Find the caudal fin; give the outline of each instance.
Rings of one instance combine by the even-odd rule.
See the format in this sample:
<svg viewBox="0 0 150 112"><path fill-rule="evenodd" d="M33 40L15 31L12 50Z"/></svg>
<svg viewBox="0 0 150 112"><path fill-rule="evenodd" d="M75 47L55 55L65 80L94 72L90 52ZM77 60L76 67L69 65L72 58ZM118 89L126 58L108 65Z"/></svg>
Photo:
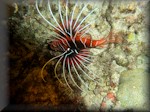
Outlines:
<svg viewBox="0 0 150 112"><path fill-rule="evenodd" d="M122 33L120 32L116 33L115 34L112 30L107 37L108 41L108 43L122 43L123 39Z"/></svg>

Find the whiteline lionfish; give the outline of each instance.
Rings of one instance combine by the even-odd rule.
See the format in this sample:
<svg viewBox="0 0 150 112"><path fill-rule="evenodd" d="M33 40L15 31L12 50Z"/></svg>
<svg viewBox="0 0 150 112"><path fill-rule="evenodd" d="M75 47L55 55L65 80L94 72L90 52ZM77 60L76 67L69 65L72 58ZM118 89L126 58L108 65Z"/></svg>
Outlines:
<svg viewBox="0 0 150 112"><path fill-rule="evenodd" d="M75 4L72 12L71 15L68 15L68 0L65 0L65 10L66 8L65 14L65 18L63 18L62 13L60 2L60 0L59 0L58 7L59 14L60 18L60 24L56 19L52 11L50 1L48 0L47 5L48 3L48 9L51 16L57 25L58 26L56 26L49 21L43 16L38 7L38 1L36 1L36 8L39 14L50 26L54 28L55 35L55 39L49 43L48 44L51 49L55 51L59 51L62 52L61 54L53 58L46 62L41 71L41 75L43 75L43 71L47 64L48 64L53 60L58 58L58 60L55 66L54 71L56 78L61 82L56 72L57 68L59 63L62 62L63 77L64 77L65 82L70 89L73 90L67 80L65 70L67 69L69 76L74 84L76 85L76 87L83 91L83 89L79 86L75 80L73 75L71 74L73 69L76 74L78 79L86 86L85 82L84 81L81 77L78 71L78 70L82 71L83 74L89 78L89 79L94 81L93 77L89 76L84 70L85 69L87 69L88 71L87 64L91 63L91 57L92 57L90 53L89 48L97 47L98 46L102 46L107 43L108 43L108 39L106 38L102 38L99 40L92 40L92 39L91 35L87 34L90 28L89 26L90 26L92 22L84 26L82 26L82 24L95 10L95 9L91 11L80 21L79 20L80 17L87 5L84 5L84 6L79 13L76 18L77 19L72 19L74 18L74 14L77 6L77 1ZM90 69L89 72L91 72Z"/></svg>

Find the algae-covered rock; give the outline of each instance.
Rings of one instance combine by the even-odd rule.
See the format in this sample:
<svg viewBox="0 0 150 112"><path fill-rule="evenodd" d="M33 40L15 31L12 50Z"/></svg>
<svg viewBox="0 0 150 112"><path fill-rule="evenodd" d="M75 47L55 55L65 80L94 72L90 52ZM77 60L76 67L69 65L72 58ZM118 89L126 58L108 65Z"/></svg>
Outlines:
<svg viewBox="0 0 150 112"><path fill-rule="evenodd" d="M144 23L146 15L144 9L146 2L131 1L119 1L113 0L109 1L105 0L93 1L86 0L77 2L73 0L68 0L68 8L66 4L66 0L61 0L59 5L59 0L51 0L50 4L54 18L51 14L46 0L37 0L40 12L47 20L57 28L55 28L46 22L37 10L34 0L23 0L18 3L16 1L12 5L15 10L13 15L9 17L8 26L10 34L10 44L9 48L10 60L10 94L11 104L15 103L22 104L30 104L38 106L61 105L70 104L77 108L76 104L79 105L80 109L85 111L84 107L88 110L99 111L104 108L111 109L115 109L120 104L125 108L137 108L146 107L143 103L147 104L146 100L147 96L146 90L147 85L143 83L147 79L143 76L147 76L143 70L137 70L122 72L128 69L141 68L146 68L148 64L147 61L147 55L149 50L147 38L148 39L146 28L148 24ZM41 76L41 70L45 63L49 60L61 53L62 52L57 52L47 48L49 41L53 41L53 39L58 39L57 35L55 31L62 23L61 17L65 24L67 15L69 22L73 16L73 20L78 20L77 24L81 24L82 28L86 27L85 32L83 29L83 33L86 32L85 38L91 35L93 42L105 38L109 41L104 45L94 48L90 48L90 52L87 57L90 57L91 62L84 66L80 63L82 70L77 66L70 66L71 72L75 81L84 91L78 91L70 76L69 68L65 66L65 73L63 76L63 61L61 60L56 70L59 77L65 85L62 84L56 79L54 69L56 64L60 58L52 61L45 67L42 78ZM64 76L66 76L68 83L75 91L71 93L65 81ZM116 102L116 93L119 87L118 96L119 101ZM77 68L79 77L73 68ZM110 91L114 93L112 96L108 94ZM66 33L70 33L71 27ZM121 80L120 79L120 73L122 73ZM41 79L44 77L46 82ZM33 2L29 4L27 1ZM65 30L62 25L63 32ZM81 14L81 17L77 17ZM120 81L120 87L119 84L119 79Z"/></svg>
<svg viewBox="0 0 150 112"><path fill-rule="evenodd" d="M117 96L118 100L121 102L121 106L124 108L128 109L143 110L148 109L148 103L149 105L148 98L148 76L149 74L145 71L142 69L136 69L134 70L130 70L122 72L120 80L119 91L118 89Z"/></svg>

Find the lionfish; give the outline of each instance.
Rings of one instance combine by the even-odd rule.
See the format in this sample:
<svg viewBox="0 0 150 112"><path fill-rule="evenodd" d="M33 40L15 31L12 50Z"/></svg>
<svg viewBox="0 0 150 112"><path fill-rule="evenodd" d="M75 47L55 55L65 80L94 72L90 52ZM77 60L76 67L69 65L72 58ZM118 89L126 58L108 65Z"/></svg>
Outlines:
<svg viewBox="0 0 150 112"><path fill-rule="evenodd" d="M52 58L44 64L41 71L41 75L43 75L43 71L46 66L53 60L58 58L58 60L55 65L54 72L57 79L62 83L60 79L58 78L57 69L59 63L62 62L62 66L63 76L65 82L68 87L73 91L73 90L69 83L68 83L65 71L67 69L69 77L76 86L76 87L82 91L84 90L78 85L73 76L71 68L73 69L76 74L78 79L87 87L87 86L84 81L81 77L78 71L78 70L82 71L83 74L91 80L95 81L94 80L94 78L88 75L84 70L85 69L87 69L90 73L91 71L87 68L87 64L90 64L91 62L92 57L90 53L89 48L94 48L98 46L102 46L109 42L107 38L102 38L99 40L92 40L91 34L90 36L88 33L89 29L92 22L84 26L82 25L85 20L94 12L96 8L91 11L79 22L79 19L84 10L87 6L85 4L77 16L76 19L73 19L76 7L77 7L77 1L75 4L73 8L73 10L70 16L70 18L68 14L68 0L64 0L66 1L65 7L66 11L65 14L65 18L63 18L62 13L60 2L60 0L59 0L58 7L58 8L60 19L61 22L59 23L56 19L52 11L50 1L48 0L48 4L47 2L49 12L51 16L57 25L58 26L56 26L46 19L42 14L39 9L38 5L38 1L36 0L36 8L38 12L39 15L52 27L53 27L55 34L55 39L52 41L48 43L48 45L52 50L61 52L61 54ZM94 74L93 71L92 74Z"/></svg>

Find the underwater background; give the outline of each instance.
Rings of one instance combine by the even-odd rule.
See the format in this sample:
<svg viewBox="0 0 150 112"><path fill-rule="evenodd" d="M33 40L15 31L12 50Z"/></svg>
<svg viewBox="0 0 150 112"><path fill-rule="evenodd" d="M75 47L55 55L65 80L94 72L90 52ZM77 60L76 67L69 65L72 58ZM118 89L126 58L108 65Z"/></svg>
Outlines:
<svg viewBox="0 0 150 112"><path fill-rule="evenodd" d="M94 57L92 62L86 66L89 69L84 71L91 76L91 70L96 76L95 81L87 80L80 70L79 73L85 81L88 87L89 88L84 88L84 84L79 82L77 77L75 77L80 86L84 91L79 91L68 77L68 83L74 88L74 92L71 92L67 86L60 83L55 76L54 71L55 64L58 60L54 60L49 64L47 65L43 72L44 81L40 74L43 65L50 59L59 54L59 52L50 50L47 47L47 40L52 41L54 32L52 27L44 21L37 11L34 0L10 1L11 2L6 2L8 19L4 21L8 28L9 39L7 56L9 60L8 76L9 78L9 100L11 105L29 106L29 109L37 110L71 110L78 111L123 110L142 110L149 111L149 89L148 91L149 74L148 70L149 64L149 58L150 54L149 49L149 33L148 35L149 22L148 18L149 2L136 0L132 1L107 0L83 1L78 1L78 5L75 11L75 18L79 12L86 3L87 5L86 9L83 12L79 21L81 21L92 9L97 8L85 21L83 25L87 24L95 19L95 21L91 24L89 33L94 41L103 37L107 37L110 32L113 31L113 38L120 38L120 43L111 43L102 48L91 48L90 51ZM45 1L41 0L39 3L39 8L41 12L52 24L57 25L52 17L51 17ZM50 0L53 13L57 20L60 20L58 8L58 1ZM62 74L62 65L59 63L57 70L61 80L64 81ZM63 18L65 18L65 0L61 0L62 14ZM68 12L71 12L76 2L69 0ZM66 72L66 76L68 76L68 72ZM17 109L16 107L10 109ZM95 83L99 81L99 84ZM6 110L9 110L9 106Z"/></svg>

